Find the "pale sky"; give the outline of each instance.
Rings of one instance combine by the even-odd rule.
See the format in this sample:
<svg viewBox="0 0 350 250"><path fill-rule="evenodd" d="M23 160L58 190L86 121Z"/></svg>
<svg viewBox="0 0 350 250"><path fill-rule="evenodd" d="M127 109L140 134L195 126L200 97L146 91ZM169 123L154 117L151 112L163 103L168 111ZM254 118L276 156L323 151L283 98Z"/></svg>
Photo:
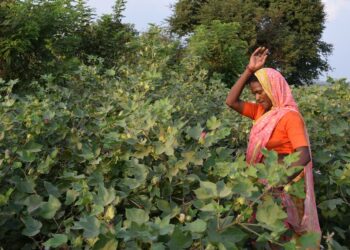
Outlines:
<svg viewBox="0 0 350 250"><path fill-rule="evenodd" d="M344 77L350 80L350 34L349 30L350 22L350 0L323 0L326 8L327 18L325 25L326 27L323 34L323 41L333 44L334 48L332 55L328 57L329 63L334 70L326 74L335 78L340 78ZM171 15L170 5L175 4L178 0L127 0L126 9L123 14L125 17L124 22L135 24L136 30L143 31L147 30L148 24L153 23L160 25L165 25L165 19ZM112 7L116 0L88 0L89 5L96 10L97 16L106 13L111 13Z"/></svg>

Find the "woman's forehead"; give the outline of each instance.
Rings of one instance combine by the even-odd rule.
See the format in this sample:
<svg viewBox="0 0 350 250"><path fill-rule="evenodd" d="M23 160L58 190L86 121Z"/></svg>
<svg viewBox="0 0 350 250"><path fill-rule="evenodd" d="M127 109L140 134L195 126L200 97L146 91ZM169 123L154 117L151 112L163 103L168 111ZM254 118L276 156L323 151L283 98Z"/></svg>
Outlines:
<svg viewBox="0 0 350 250"><path fill-rule="evenodd" d="M250 83L250 87L252 91L260 90L263 89L261 84L257 81L253 81Z"/></svg>

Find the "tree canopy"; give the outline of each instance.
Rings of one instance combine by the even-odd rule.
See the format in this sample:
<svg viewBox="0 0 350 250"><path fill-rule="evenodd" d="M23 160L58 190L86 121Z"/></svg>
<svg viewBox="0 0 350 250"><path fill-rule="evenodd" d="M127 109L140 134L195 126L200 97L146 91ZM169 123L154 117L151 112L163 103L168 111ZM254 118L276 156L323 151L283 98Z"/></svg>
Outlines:
<svg viewBox="0 0 350 250"><path fill-rule="evenodd" d="M248 43L250 53L258 46L267 46L271 52L268 63L269 66L276 68L283 72L290 84L300 84L309 83L323 72L331 69L326 58L332 51L332 45L321 40L322 33L324 29L325 15L324 6L320 0L312 1L299 0L295 1L265 0L260 0L256 1L250 0L245 1L235 0L180 0L174 7L174 13L168 20L172 31L182 36L190 34L194 30L197 25L208 25L214 20L219 20L223 22L238 22L242 26L239 36Z"/></svg>
<svg viewBox="0 0 350 250"><path fill-rule="evenodd" d="M113 14L103 15L95 21L93 11L84 0L59 0L55 1L39 0L18 1L6 0L0 3L0 77L4 79L14 79L19 78L29 81L43 74L53 73L57 75L68 70L74 70L82 62L87 62L89 57L94 56L102 58L106 66L111 67L117 64L122 57L127 53L127 44L136 33L131 24L122 24L121 19L125 4L125 0L116 0Z"/></svg>

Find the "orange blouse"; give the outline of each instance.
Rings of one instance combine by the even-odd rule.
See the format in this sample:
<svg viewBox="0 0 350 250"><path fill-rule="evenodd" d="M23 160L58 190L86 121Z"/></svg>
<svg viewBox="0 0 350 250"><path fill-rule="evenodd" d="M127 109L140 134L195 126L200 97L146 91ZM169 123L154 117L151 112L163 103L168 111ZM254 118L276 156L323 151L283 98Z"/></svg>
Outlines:
<svg viewBox="0 0 350 250"><path fill-rule="evenodd" d="M304 146L308 146L303 119L299 113L292 111L285 114L280 120L273 131L269 140L265 147L269 150L275 150L279 154L289 154L295 151L296 148ZM256 120L261 117L264 113L264 109L262 105L248 102L244 102L243 109L241 114L250 118Z"/></svg>

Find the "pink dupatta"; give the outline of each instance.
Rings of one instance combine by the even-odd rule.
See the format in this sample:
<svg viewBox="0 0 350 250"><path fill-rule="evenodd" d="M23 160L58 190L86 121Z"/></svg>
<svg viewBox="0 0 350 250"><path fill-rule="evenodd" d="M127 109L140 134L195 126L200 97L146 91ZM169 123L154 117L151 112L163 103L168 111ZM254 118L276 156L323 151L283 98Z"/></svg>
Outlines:
<svg viewBox="0 0 350 250"><path fill-rule="evenodd" d="M292 111L300 113L299 111L288 84L283 76L276 70L269 68L263 68L254 73L255 74L267 95L271 99L273 106L270 111L267 112L258 119L255 122L251 130L246 156L248 164L253 164L261 162L263 156L260 150L265 147L275 127L282 117L288 112ZM287 222L292 225L293 229L298 233L311 232L321 233L315 200L314 189L314 184L312 170L312 160L304 167L305 187L306 197L304 201L304 214L302 219L300 220L296 206L289 195L284 192L281 197L283 203L286 207L288 217ZM309 138L306 131L306 136L309 142ZM311 158L311 151L309 145L310 156Z"/></svg>

